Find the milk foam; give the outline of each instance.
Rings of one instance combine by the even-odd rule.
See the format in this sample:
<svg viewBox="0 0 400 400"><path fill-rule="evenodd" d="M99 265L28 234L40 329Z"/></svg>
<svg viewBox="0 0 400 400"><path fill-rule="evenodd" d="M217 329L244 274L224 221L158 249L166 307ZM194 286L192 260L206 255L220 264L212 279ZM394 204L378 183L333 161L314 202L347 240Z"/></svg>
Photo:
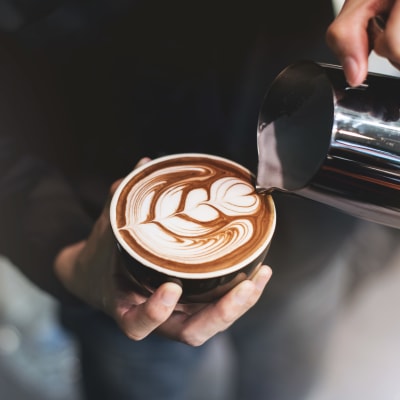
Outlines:
<svg viewBox="0 0 400 400"><path fill-rule="evenodd" d="M201 264L219 263L229 257L235 260L239 257L243 258L255 251L268 233L268 229L262 229L261 235L256 225L260 224L259 217L264 218L268 211L263 198L256 194L248 176L226 171L223 165L214 162L208 163L194 162L183 165L160 166L141 176L131 185L126 195L123 222L118 228L134 250L151 261L160 264L165 260L178 265L195 266ZM154 257L158 257L159 261L154 261ZM256 235L261 236L255 241ZM232 264L232 260L226 262Z"/></svg>

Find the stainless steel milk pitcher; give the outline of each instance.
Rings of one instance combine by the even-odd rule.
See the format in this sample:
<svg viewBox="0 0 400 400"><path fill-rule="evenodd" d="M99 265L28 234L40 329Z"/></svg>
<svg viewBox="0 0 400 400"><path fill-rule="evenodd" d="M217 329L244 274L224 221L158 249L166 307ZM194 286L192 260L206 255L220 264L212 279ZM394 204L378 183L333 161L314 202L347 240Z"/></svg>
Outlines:
<svg viewBox="0 0 400 400"><path fill-rule="evenodd" d="M347 85L342 68L338 66L302 61L285 68L275 79L265 97L260 112L258 124L258 142L259 162L257 178L257 190L270 192L274 190L287 191L333 206L358 217L400 229L400 79L371 73L363 85L354 88Z"/></svg>

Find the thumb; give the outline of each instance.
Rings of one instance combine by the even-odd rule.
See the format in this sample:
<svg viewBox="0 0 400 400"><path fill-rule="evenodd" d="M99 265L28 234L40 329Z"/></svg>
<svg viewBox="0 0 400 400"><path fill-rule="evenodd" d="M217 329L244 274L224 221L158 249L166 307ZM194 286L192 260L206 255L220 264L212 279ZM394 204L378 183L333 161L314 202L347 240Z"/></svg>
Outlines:
<svg viewBox="0 0 400 400"><path fill-rule="evenodd" d="M135 166L134 168L136 169L137 168L145 164L150 161L151 161L151 158L147 157L142 157L144 158L141 158Z"/></svg>
<svg viewBox="0 0 400 400"><path fill-rule="evenodd" d="M113 182L110 188L109 193L109 198L111 198L122 181L124 179L122 178ZM135 166L134 169L135 169L145 164L152 160L148 157L142 157Z"/></svg>

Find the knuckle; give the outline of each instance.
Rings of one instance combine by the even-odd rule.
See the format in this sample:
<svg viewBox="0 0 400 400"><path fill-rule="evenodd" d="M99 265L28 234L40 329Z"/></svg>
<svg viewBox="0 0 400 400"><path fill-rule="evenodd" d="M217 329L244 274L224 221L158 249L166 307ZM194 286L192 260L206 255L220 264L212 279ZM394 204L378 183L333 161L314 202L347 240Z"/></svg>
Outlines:
<svg viewBox="0 0 400 400"><path fill-rule="evenodd" d="M179 338L179 339L181 342L193 347L198 347L202 345L206 342L206 338L202 338L198 335L187 332L182 332Z"/></svg>
<svg viewBox="0 0 400 400"><path fill-rule="evenodd" d="M255 306L255 305L258 301L260 297L260 293L255 293L254 295L250 297L246 305L246 310L248 310L253 307Z"/></svg>
<svg viewBox="0 0 400 400"><path fill-rule="evenodd" d="M146 327L141 324L136 324L132 326L129 324L123 323L119 325L122 331L130 340L137 341L143 340L150 332L150 330L146 329Z"/></svg>
<svg viewBox="0 0 400 400"><path fill-rule="evenodd" d="M195 326L189 325L178 331L180 332L174 336L176 340L192 347L198 347L202 345L206 342L208 338L212 336L213 331L199 329Z"/></svg>
<svg viewBox="0 0 400 400"><path fill-rule="evenodd" d="M392 35L390 31L388 31L386 37L386 45L388 53L388 58L396 62L400 62L400 36L397 32L397 34L393 33Z"/></svg>
<svg viewBox="0 0 400 400"><path fill-rule="evenodd" d="M124 324L122 327L123 331L128 338L134 341L141 341L149 335L156 329L157 325L153 323L153 322L146 318L141 318Z"/></svg>
<svg viewBox="0 0 400 400"><path fill-rule="evenodd" d="M339 42L343 39L346 38L347 33L347 29L345 25L340 22L340 21L336 20L330 25L326 31L326 39L328 44L333 45Z"/></svg>
<svg viewBox="0 0 400 400"><path fill-rule="evenodd" d="M235 313L228 311L226 311L221 314L221 320L224 325L227 326L231 325L236 319L237 317L237 312Z"/></svg>
<svg viewBox="0 0 400 400"><path fill-rule="evenodd" d="M237 316L237 310L233 307L228 307L230 308L224 307L219 307L218 312L218 317L221 322L226 326L232 324L235 320Z"/></svg>
<svg viewBox="0 0 400 400"><path fill-rule="evenodd" d="M156 325L164 321L164 310L152 304L150 304L146 307L146 311L145 313L148 326L149 325Z"/></svg>
<svg viewBox="0 0 400 400"><path fill-rule="evenodd" d="M261 296L262 296L263 292L262 290L255 290L251 296L249 298L246 304L247 308L247 309L251 308L257 303Z"/></svg>

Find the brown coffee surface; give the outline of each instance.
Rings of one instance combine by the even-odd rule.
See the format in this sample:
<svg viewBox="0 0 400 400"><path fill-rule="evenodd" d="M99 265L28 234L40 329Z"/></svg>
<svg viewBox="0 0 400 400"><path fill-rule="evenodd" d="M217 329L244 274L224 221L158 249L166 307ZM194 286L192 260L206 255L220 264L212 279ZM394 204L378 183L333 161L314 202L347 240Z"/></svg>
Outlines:
<svg viewBox="0 0 400 400"><path fill-rule="evenodd" d="M121 238L136 254L141 262L145 264L150 263L171 270L188 273L209 272L228 268L245 261L260 250L271 235L274 219L272 199L268 196L260 195L255 192L253 176L245 169L219 158L212 158L201 156L186 155L171 159L166 158L159 163L149 165L130 179L123 188L116 206L116 224Z"/></svg>

